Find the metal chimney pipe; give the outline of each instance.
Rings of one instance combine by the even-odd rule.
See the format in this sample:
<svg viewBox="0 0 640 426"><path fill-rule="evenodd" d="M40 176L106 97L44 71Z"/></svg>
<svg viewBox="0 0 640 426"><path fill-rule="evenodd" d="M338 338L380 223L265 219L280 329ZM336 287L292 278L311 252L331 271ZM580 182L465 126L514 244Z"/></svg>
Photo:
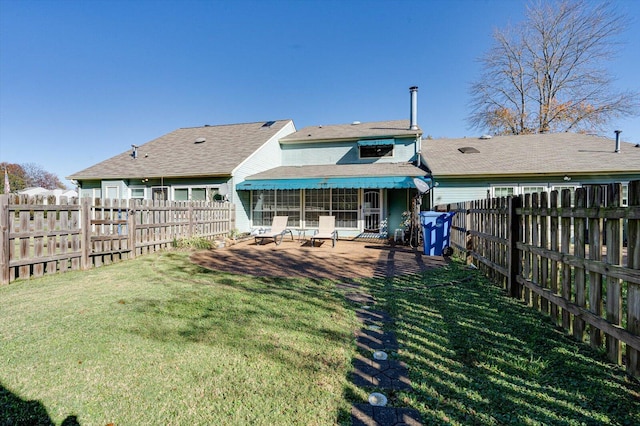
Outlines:
<svg viewBox="0 0 640 426"><path fill-rule="evenodd" d="M410 109L410 130L418 130L417 119L417 95L418 87L413 85L410 89L411 100Z"/></svg>
<svg viewBox="0 0 640 426"><path fill-rule="evenodd" d="M615 153L619 153L620 151L620 133L623 131L619 130L615 130L614 133L616 134L615 145Z"/></svg>

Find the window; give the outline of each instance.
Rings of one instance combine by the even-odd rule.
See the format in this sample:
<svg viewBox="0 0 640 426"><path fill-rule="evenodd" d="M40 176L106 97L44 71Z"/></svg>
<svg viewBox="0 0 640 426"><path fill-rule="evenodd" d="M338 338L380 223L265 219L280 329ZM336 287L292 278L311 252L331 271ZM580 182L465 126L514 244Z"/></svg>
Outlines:
<svg viewBox="0 0 640 426"><path fill-rule="evenodd" d="M513 196L515 192L515 188L513 187L494 187L493 189L494 193L494 197L498 198L500 197L504 197Z"/></svg>
<svg viewBox="0 0 640 426"><path fill-rule="evenodd" d="M562 191L565 190L569 190L571 195L571 206L575 206L575 191L576 187L574 186L554 186L553 189L558 191L558 204L561 205L562 201Z"/></svg>
<svg viewBox="0 0 640 426"><path fill-rule="evenodd" d="M189 199L188 188L178 188L174 189L174 201L188 201Z"/></svg>
<svg viewBox="0 0 640 426"><path fill-rule="evenodd" d="M372 158L393 157L393 145L374 145L372 146L360 146L359 149L360 154L360 158Z"/></svg>
<svg viewBox="0 0 640 426"><path fill-rule="evenodd" d="M154 187L156 188L152 188L152 199L155 201L164 201L168 200L168 188L166 187Z"/></svg>
<svg viewBox="0 0 640 426"><path fill-rule="evenodd" d="M145 197L145 188L131 188L131 199L139 200L143 200Z"/></svg>
<svg viewBox="0 0 640 426"><path fill-rule="evenodd" d="M270 226L274 215L288 216L288 226L312 228L319 226L319 216L331 215L336 216L336 226L342 228L357 228L359 208L358 197L359 189L319 189L317 190L257 190L252 192L252 218L254 226Z"/></svg>
<svg viewBox="0 0 640 426"><path fill-rule="evenodd" d="M217 190L213 188L208 189L205 187L179 187L173 189L173 201L207 201L207 191L211 192L210 199L217 201L222 201L220 200L215 200L215 194L217 194Z"/></svg>
<svg viewBox="0 0 640 426"><path fill-rule="evenodd" d="M343 228L357 228L358 210L358 189L332 189L332 202L331 209L332 215L336 216L336 227Z"/></svg>
<svg viewBox="0 0 640 426"><path fill-rule="evenodd" d="M253 222L254 226L267 226L271 225L273 216L275 215L275 190L262 190L260 191L253 191L253 201L252 206Z"/></svg>
<svg viewBox="0 0 640 426"><path fill-rule="evenodd" d="M546 191L546 187L542 186L524 186L522 189L522 194L531 194L535 193L544 192Z"/></svg>
<svg viewBox="0 0 640 426"><path fill-rule="evenodd" d="M300 200L300 190L276 190L276 207L277 215L282 216L288 216L288 226L299 227L301 218L300 209L301 205Z"/></svg>
<svg viewBox="0 0 640 426"><path fill-rule="evenodd" d="M621 199L622 206L628 206L628 200L629 186L627 185L622 185L622 201Z"/></svg>
<svg viewBox="0 0 640 426"><path fill-rule="evenodd" d="M317 190L305 190L305 223L306 227L315 227L319 226L319 216L330 215L330 207L331 201L329 189L319 189Z"/></svg>
<svg viewBox="0 0 640 426"><path fill-rule="evenodd" d="M196 201L202 201L206 200L206 188L191 188L191 195L190 199Z"/></svg>

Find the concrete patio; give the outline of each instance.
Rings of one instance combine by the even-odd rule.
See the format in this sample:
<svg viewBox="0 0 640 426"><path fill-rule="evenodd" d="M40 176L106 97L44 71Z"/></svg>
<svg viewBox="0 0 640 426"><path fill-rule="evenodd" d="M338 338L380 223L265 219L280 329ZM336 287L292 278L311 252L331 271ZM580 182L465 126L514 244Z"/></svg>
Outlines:
<svg viewBox="0 0 640 426"><path fill-rule="evenodd" d="M334 248L329 240L312 247L308 240L300 240L287 237L279 246L269 241L257 246L253 239L240 242L224 248L196 252L191 257L193 262L206 268L225 272L258 276L287 277L306 277L320 279L344 280L365 277L388 277L401 275L416 274L431 268L441 267L447 264L448 260L439 256L425 256L422 251L408 247L370 242L339 240Z"/></svg>

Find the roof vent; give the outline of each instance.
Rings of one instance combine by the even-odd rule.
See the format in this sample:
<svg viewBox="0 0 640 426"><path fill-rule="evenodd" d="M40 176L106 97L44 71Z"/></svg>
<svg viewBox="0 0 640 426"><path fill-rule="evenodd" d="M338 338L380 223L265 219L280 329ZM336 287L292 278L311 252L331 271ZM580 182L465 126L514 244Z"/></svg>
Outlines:
<svg viewBox="0 0 640 426"><path fill-rule="evenodd" d="M193 142L196 144L201 144L205 142L206 142L206 138L202 137L198 138Z"/></svg>
<svg viewBox="0 0 640 426"><path fill-rule="evenodd" d="M459 150L458 151L464 154L479 153L479 150L473 147L461 147L457 149Z"/></svg>
<svg viewBox="0 0 640 426"><path fill-rule="evenodd" d="M479 136L479 139L484 140L490 139L493 137L490 135L486 134Z"/></svg>
<svg viewBox="0 0 640 426"><path fill-rule="evenodd" d="M358 125L362 123L359 121L354 121L350 124L354 125Z"/></svg>
<svg viewBox="0 0 640 426"><path fill-rule="evenodd" d="M272 126L274 123L275 125L275 121L268 121L264 123L261 127L265 127L268 128Z"/></svg>

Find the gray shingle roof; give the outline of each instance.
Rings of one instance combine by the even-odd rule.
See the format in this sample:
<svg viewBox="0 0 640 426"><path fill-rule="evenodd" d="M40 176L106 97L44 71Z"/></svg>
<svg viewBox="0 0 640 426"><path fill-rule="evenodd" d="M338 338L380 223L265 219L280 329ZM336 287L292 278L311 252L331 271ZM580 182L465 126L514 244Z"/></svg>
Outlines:
<svg viewBox="0 0 640 426"><path fill-rule="evenodd" d="M352 164L330 165L283 166L278 167L247 177L246 180L265 179L317 178L344 177L394 176L407 176L412 177L425 176L426 172L410 163L373 163L369 164Z"/></svg>
<svg viewBox="0 0 640 426"><path fill-rule="evenodd" d="M621 153L615 153L615 140L598 136L569 133L559 133L512 136L498 136L488 139L471 138L423 140L421 151L423 158L434 176L511 175L571 173L600 174L631 173L640 173L640 148L628 143L621 142ZM469 147L477 149L478 153L460 153L459 148Z"/></svg>
<svg viewBox="0 0 640 426"><path fill-rule="evenodd" d="M134 160L131 155L132 149L73 174L67 178L78 180L120 178L184 177L191 176L230 176L233 170L292 120L279 120L269 127L263 127L264 122L184 128L179 129L139 146L138 150L138 158ZM206 143L194 143L199 138L206 138Z"/></svg>
<svg viewBox="0 0 640 426"><path fill-rule="evenodd" d="M374 137L413 136L422 134L422 130L409 130L410 123L409 120L395 120L393 121L371 122L355 124L346 124L332 125L312 126L306 127L281 139L281 142L322 141L323 140L353 140L368 137Z"/></svg>

